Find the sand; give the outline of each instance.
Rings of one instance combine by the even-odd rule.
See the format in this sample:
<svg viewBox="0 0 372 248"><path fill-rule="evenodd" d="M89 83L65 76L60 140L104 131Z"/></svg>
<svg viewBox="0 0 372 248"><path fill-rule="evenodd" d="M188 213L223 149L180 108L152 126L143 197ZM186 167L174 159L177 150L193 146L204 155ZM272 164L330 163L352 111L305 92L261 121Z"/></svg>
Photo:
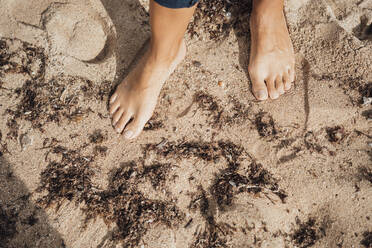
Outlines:
<svg viewBox="0 0 372 248"><path fill-rule="evenodd" d="M233 1L203 1L186 36L188 51L186 58L168 80L161 93L154 115L138 139L129 142L113 131L107 109L107 100L114 87L129 71L146 48L150 32L147 1L117 0L52 1L0 0L0 247L178 247L372 247L372 151L371 114L372 80L371 65L372 43L371 39L372 5L371 0L303 0L286 2L286 15L296 54L296 83L291 91L275 101L257 102L251 93L246 69L249 56L249 2L237 4Z"/></svg>

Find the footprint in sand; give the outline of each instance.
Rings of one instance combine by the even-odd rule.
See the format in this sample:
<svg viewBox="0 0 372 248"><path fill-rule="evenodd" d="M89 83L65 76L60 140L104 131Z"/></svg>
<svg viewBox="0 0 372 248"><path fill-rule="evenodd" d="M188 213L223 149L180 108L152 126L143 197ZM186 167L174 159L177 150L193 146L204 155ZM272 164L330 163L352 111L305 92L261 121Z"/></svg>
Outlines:
<svg viewBox="0 0 372 248"><path fill-rule="evenodd" d="M19 23L30 26L34 28L46 31L52 54L60 54L76 58L81 61L89 61L94 60L97 56L101 54L104 49L107 39L108 25L98 12L91 5L98 5L93 1L64 1L54 2L50 0L32 1L15 0L9 3L11 14L15 19Z"/></svg>

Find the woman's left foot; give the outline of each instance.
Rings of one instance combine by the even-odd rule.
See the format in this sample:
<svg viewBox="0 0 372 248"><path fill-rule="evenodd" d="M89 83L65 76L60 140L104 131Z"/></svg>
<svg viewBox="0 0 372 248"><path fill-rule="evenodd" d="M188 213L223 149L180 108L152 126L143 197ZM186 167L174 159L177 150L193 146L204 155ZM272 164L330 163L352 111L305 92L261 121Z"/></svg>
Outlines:
<svg viewBox="0 0 372 248"><path fill-rule="evenodd" d="M295 78L295 62L293 46L290 38L283 11L283 7L280 1L264 0L259 0L254 6L250 21L251 31L251 49L249 65L248 69L252 83L253 93L258 100L265 100L269 97L274 100L291 88L291 84Z"/></svg>

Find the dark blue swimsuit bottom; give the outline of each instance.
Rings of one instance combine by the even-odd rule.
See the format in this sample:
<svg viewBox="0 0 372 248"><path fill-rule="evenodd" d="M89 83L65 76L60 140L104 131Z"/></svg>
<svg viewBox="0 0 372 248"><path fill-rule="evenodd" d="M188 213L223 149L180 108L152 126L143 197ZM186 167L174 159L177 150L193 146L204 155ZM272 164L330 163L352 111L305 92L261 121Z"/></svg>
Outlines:
<svg viewBox="0 0 372 248"><path fill-rule="evenodd" d="M195 5L198 1L199 0L153 0L162 6L165 7L174 9L181 8L189 8Z"/></svg>

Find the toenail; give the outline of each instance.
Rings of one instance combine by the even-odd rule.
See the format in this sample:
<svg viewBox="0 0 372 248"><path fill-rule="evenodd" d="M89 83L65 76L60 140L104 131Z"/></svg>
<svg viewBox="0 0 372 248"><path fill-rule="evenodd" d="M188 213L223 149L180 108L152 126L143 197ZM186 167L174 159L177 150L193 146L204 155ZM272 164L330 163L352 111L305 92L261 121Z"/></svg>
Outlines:
<svg viewBox="0 0 372 248"><path fill-rule="evenodd" d="M275 99L279 97L278 93L276 92L275 92L271 94L273 100L274 99Z"/></svg>
<svg viewBox="0 0 372 248"><path fill-rule="evenodd" d="M124 133L124 136L126 139L130 139L132 136L133 135L133 131L129 130Z"/></svg>
<svg viewBox="0 0 372 248"><path fill-rule="evenodd" d="M258 98L261 99L265 98L266 96L266 92L263 90L258 90L256 93Z"/></svg>
<svg viewBox="0 0 372 248"><path fill-rule="evenodd" d="M112 103L116 100L117 96L118 95L113 95L110 101L110 103Z"/></svg>

